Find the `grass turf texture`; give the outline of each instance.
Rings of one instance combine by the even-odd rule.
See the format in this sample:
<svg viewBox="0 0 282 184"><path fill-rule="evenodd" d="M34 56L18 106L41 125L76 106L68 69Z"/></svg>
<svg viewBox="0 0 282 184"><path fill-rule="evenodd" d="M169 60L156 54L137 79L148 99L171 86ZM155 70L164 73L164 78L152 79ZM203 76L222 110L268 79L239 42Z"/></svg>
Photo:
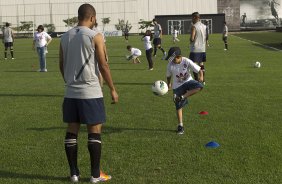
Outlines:
<svg viewBox="0 0 282 184"><path fill-rule="evenodd" d="M185 135L179 135L175 133L177 122L171 93L159 98L151 93L151 84L157 80L165 80L166 61L161 61L161 51L158 51L153 72L148 70L143 44L138 37L129 37L129 43L125 42L123 38L107 38L107 45L113 78L120 97L120 103L111 106L108 87L104 86L104 91L107 114L107 122L103 130L102 169L113 177L109 183L115 184L126 183L133 184L156 183L168 184L176 183L227 184L231 183L266 184L276 184L282 181L282 160L281 145L282 135L280 106L282 102L281 88L282 84L281 61L281 52L267 49L236 37L241 35L245 38L266 43L276 43L281 37L281 33L249 33L229 37L229 51L223 51L224 46L220 35L216 34L210 36L210 46L207 52L206 75L206 85L203 91L190 98L189 105L184 111ZM62 122L61 111L64 89L64 85L58 69L58 39L54 39L49 48L47 59L48 73L33 72L38 69L37 55L30 49L32 40L22 39L17 39L15 43L15 61L0 61L0 100L1 104L0 113L0 133L1 137L0 146L0 183L7 184L21 183L22 184L69 183L67 177L69 173L64 151L65 124ZM89 157L87 149L87 131L83 126L79 135L79 156L78 160L82 176L81 183L89 183ZM141 64L133 64L125 60L127 43L142 50ZM179 35L181 41L176 44L181 47L184 57L189 55L188 45L189 35ZM163 46L166 50L173 45L171 36L164 36ZM206 149L205 144L211 141L219 142L220 147L213 149ZM260 61L263 66L258 69L252 68L255 61ZM208 111L210 115L204 116L197 115L201 111Z"/></svg>

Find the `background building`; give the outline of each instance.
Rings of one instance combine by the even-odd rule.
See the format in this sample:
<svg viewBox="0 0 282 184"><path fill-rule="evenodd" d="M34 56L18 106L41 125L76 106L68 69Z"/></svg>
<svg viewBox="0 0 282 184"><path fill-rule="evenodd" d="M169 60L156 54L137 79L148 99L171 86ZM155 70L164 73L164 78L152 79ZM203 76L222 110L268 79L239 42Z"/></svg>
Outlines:
<svg viewBox="0 0 282 184"><path fill-rule="evenodd" d="M18 27L24 21L33 21L36 27L41 24L54 24L57 32L63 32L68 30L63 20L77 16L77 8L83 3L90 3L96 8L99 27L99 29L103 29L101 19L109 17L111 21L104 27L105 31L110 31L115 30L115 24L117 24L119 19L128 20L132 27L131 32L137 33L140 32L138 23L140 19L147 20L152 20L157 15L191 14L192 12L197 11L203 14L217 14L217 0L162 0L94 0L90 1L80 0L40 0L42 1L34 0L0 0L0 24L7 22L11 23L13 27Z"/></svg>
<svg viewBox="0 0 282 184"><path fill-rule="evenodd" d="M130 33L140 33L138 21L142 20L151 20L155 17L160 16L187 15L191 15L191 13L197 11L201 14L209 15L224 14L226 20L230 30L239 30L241 18L240 11L240 0L93 0L89 1L81 0L40 0L42 1L34 0L0 0L0 24L2 25L8 22L12 24L12 27L19 27L22 22L34 22L35 27L41 24L54 24L56 32L64 32L71 28L62 21L77 16L77 8L83 3L90 3L96 8L97 14L97 18L100 30L109 31L115 31L115 24L118 24L119 20L124 20L129 22L132 27ZM102 18L109 18L111 21L103 27ZM245 6L247 4L248 0L247 0L243 0ZM267 0L257 0L260 1L269 1ZM169 30L169 26L165 29ZM253 2L256 0L249 0Z"/></svg>

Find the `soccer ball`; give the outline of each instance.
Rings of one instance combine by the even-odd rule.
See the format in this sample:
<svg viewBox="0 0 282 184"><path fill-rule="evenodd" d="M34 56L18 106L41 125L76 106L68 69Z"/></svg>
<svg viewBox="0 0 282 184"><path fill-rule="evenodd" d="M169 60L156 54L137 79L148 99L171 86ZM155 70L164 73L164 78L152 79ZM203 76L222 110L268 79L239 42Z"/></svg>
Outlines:
<svg viewBox="0 0 282 184"><path fill-rule="evenodd" d="M152 86L152 91L155 95L159 95L160 96L165 95L168 91L168 85L166 84L167 83L161 80L157 80L159 81L154 82Z"/></svg>
<svg viewBox="0 0 282 184"><path fill-rule="evenodd" d="M260 68L261 67L261 63L258 61L256 61L254 65L255 68Z"/></svg>

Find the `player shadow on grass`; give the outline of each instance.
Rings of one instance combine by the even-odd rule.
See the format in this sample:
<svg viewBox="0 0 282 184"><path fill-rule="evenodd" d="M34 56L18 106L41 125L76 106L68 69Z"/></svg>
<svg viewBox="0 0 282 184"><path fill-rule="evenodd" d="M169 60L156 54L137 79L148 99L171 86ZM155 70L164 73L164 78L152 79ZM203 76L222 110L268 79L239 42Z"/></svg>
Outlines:
<svg viewBox="0 0 282 184"><path fill-rule="evenodd" d="M68 178L67 177L57 176L51 176L36 174L18 173L7 171L0 170L0 179L3 179L18 180L16 179L27 180L23 182L26 182L28 180L36 180L53 181L67 181Z"/></svg>
<svg viewBox="0 0 282 184"><path fill-rule="evenodd" d="M1 94L0 92L0 97L63 97L63 95L49 94Z"/></svg>
<svg viewBox="0 0 282 184"><path fill-rule="evenodd" d="M154 83L146 83L138 82L140 83L134 82L116 82L113 84L118 85L141 85L150 86Z"/></svg>
<svg viewBox="0 0 282 184"><path fill-rule="evenodd" d="M153 128L143 128L139 127L133 128L135 127L130 128L124 127L113 127L105 125L104 125L102 130L103 134L108 134L121 133L125 131L133 131L137 132L141 131L146 132L175 132L175 130L169 129L160 129L159 127L155 129ZM43 131L62 130L65 130L66 128L65 126L59 127L58 125L57 127L53 127L37 128L27 128L27 130L36 131L42 132ZM81 128L81 132L87 132L87 130L85 126L82 126Z"/></svg>
<svg viewBox="0 0 282 184"><path fill-rule="evenodd" d="M274 51L280 51L282 50L282 46L278 43L269 43L265 44L261 45L263 44L253 43L253 45L267 50Z"/></svg>

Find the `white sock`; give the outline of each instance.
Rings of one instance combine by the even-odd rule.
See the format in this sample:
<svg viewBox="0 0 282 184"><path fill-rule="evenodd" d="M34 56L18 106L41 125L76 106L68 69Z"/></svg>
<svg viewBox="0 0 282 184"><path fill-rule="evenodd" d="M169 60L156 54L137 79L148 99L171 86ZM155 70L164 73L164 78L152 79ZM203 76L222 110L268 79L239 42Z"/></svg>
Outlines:
<svg viewBox="0 0 282 184"><path fill-rule="evenodd" d="M183 127L183 123L181 123L183 122L179 123L179 125Z"/></svg>

